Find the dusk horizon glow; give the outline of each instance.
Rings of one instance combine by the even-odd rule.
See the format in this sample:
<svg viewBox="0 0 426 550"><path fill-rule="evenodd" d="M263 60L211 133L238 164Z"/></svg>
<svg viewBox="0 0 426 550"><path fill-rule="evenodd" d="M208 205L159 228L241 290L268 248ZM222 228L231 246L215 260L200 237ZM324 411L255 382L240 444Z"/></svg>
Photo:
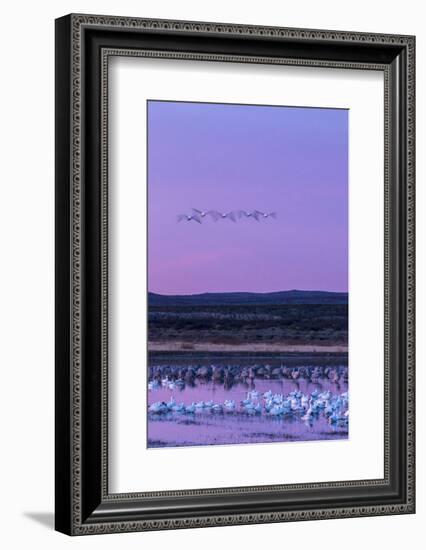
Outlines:
<svg viewBox="0 0 426 550"><path fill-rule="evenodd" d="M182 294L178 293L171 293L171 294L156 292L149 289L149 293L154 294L158 294L164 296L180 296L178 295L187 296L195 296L203 294L230 294L241 293L264 294L272 294L282 292L318 292L341 293L348 293L348 291L321 290L319 289L307 289L294 288L290 289L273 290L265 291L241 291L231 290L210 292L208 291L204 292L186 293Z"/></svg>
<svg viewBox="0 0 426 550"><path fill-rule="evenodd" d="M148 101L148 287L150 292L169 295L227 292L258 292L263 293L297 290L348 292L348 110L337 109L264 106L163 101ZM193 208L225 212L238 210L277 212L277 218L257 221L248 218L236 221L204 218L202 224L176 220L179 214L190 214Z"/></svg>

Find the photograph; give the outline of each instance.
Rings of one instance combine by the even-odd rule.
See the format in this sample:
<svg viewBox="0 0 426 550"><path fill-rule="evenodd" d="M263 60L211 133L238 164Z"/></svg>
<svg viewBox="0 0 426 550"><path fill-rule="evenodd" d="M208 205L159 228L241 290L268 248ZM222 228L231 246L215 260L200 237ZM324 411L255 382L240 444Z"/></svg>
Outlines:
<svg viewBox="0 0 426 550"><path fill-rule="evenodd" d="M2 116L1 273L1 451L0 550L261 550L270 545L296 550L359 550L363 544L390 550L416 550L425 536L426 514L426 400L418 399L426 388L426 337L426 310L426 214L425 178L426 116L426 31L424 3L360 0L352 5L334 0L293 2L108 0L36 2L3 3Z"/></svg>
<svg viewBox="0 0 426 550"><path fill-rule="evenodd" d="M241 3L242 15L208 10L203 2L191 11L175 4L143 6L132 15L125 2L111 14L75 13L58 5L55 17L54 199L34 182L34 174L53 173L53 159L46 157L46 139L53 141L52 125L39 120L54 94L35 102L29 159L23 158L25 132L16 121L16 109L9 108L15 128L4 133L18 138L20 159L12 157L7 189L15 194L21 210L11 208L8 234L37 241L27 256L15 245L13 258L23 269L40 264L40 232L33 229L41 222L52 232L52 222L35 207L35 196L55 214L55 244L47 237L45 264L55 268L54 316L47 325L55 332L55 348L45 324L30 317L48 310L41 286L52 287L47 268L39 270L40 284L33 287L41 307L32 308L5 284L12 302L7 324L16 323L20 340L10 341L10 368L5 368L25 393L5 392L21 411L22 423L11 432L20 446L4 457L27 456L33 442L50 453L12 483L15 490L6 499L10 509L20 500L20 522L11 529L49 549L61 535L84 536L117 546L109 534L122 534L122 547L135 546L131 533L146 532L147 540L173 534L156 548L175 546L213 548L229 545L229 536L245 547L249 524L251 547L264 546L266 524L293 546L303 541L322 547L341 539L349 550L359 546L358 523L392 550L405 545L416 514L416 295L415 204L416 138L416 54L424 53L421 20L412 10L386 10L370 3L367 10L330 10L312 1L308 10L291 5L267 11ZM36 32L47 45L38 65L11 71L14 85L4 90L26 89L33 69L53 82L51 17L49 25L41 23L47 12L38 7L25 36ZM48 520L55 531L52 545L32 535ZM41 335L24 342L22 325L26 324L46 338L46 350L36 349ZM37 368L33 356L44 357L54 350L55 370ZM52 426L53 403L38 389L54 390L55 430ZM28 485L32 504L15 489ZM31 413L47 406L43 423ZM14 264L3 272L19 282ZM25 233L21 220L37 218ZM54 519L51 510L53 483L55 494ZM39 171L36 157L47 161ZM213 534L202 541L204 527ZM24 168L29 177L15 179ZM45 506L35 504L43 493Z"/></svg>
<svg viewBox="0 0 426 550"><path fill-rule="evenodd" d="M147 448L302 442L316 440L347 440L350 433L349 409L348 316L350 297L348 282L348 191L349 109L161 100L147 100L147 114L148 358L145 394L147 401Z"/></svg>

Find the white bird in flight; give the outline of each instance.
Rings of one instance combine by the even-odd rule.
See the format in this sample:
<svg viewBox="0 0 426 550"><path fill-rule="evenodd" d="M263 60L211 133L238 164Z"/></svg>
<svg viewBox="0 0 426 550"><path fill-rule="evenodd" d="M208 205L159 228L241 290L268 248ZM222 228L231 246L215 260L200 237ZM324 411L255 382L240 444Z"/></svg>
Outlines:
<svg viewBox="0 0 426 550"><path fill-rule="evenodd" d="M238 213L239 218L243 217L252 218L256 220L257 221L259 221L259 216L258 211L251 212L251 211L240 210Z"/></svg>
<svg viewBox="0 0 426 550"><path fill-rule="evenodd" d="M214 220L214 221L218 221L220 219L230 219L231 221L236 222L235 215L234 211L226 212L210 211L211 214Z"/></svg>
<svg viewBox="0 0 426 550"><path fill-rule="evenodd" d="M257 216L265 219L271 217L275 219L276 219L276 212L262 212L257 210L253 213L257 214Z"/></svg>
<svg viewBox="0 0 426 550"><path fill-rule="evenodd" d="M177 216L177 221L179 222L183 220L190 222L191 221L195 221L199 223L200 224L202 223L200 219L197 215L193 215L181 214Z"/></svg>
<svg viewBox="0 0 426 550"><path fill-rule="evenodd" d="M196 215L202 218L204 218L208 215L211 215L213 218L214 211L208 210L210 211L206 211L195 209L197 208L192 208L192 211L196 213Z"/></svg>

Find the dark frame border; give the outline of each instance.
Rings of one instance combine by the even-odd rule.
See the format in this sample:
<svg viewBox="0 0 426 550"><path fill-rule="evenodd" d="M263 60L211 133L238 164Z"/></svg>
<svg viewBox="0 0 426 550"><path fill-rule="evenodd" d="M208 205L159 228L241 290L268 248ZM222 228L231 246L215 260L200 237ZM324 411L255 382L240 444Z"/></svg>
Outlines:
<svg viewBox="0 0 426 550"><path fill-rule="evenodd" d="M56 20L56 409L56 529L72 535L345 517L414 513L414 136L415 128L414 61L415 39L411 36L385 35L179 21L137 19L73 14ZM385 476L383 480L232 488L150 493L108 494L107 481L107 312L107 186L108 58L112 55L121 55L254 63L270 63L382 70L385 75L385 214L385 303L385 359L388 363L388 379L385 383L385 416L388 420L388 433L385 428Z"/></svg>

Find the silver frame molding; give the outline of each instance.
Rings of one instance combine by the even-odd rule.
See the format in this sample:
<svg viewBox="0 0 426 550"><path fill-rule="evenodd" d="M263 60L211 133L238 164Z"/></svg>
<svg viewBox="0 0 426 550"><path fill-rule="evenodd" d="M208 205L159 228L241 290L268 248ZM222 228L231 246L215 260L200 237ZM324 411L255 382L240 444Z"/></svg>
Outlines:
<svg viewBox="0 0 426 550"><path fill-rule="evenodd" d="M76 535L243 524L415 513L415 460L414 446L415 402L414 306L415 96L415 38L410 36L269 27L72 14L56 21L56 225L57 243L56 278L56 529L69 534ZM385 82L385 191L384 195L385 215L385 391L384 479L325 483L239 487L144 493L110 494L108 488L108 62L112 56L123 56L265 64L293 65L383 71ZM180 512L175 503L183 498L188 498L188 513ZM212 512L203 511L208 502ZM291 56L294 46L301 49ZM393 412L397 405L400 419Z"/></svg>

